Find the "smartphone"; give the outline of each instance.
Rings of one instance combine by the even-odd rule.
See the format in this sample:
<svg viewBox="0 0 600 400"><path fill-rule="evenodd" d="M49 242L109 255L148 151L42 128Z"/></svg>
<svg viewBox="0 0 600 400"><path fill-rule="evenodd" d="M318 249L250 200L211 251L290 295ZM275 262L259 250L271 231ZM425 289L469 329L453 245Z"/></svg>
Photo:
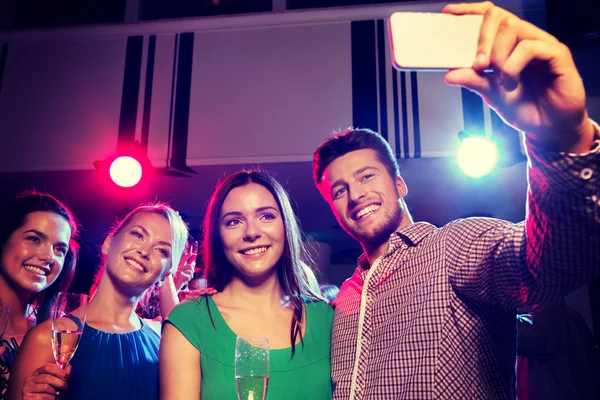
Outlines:
<svg viewBox="0 0 600 400"><path fill-rule="evenodd" d="M451 14L408 12L396 12L389 17L389 29L392 59L394 67L400 70L421 70L442 71L457 68L469 68L473 65L477 50L481 25L483 21L483 15L463 15L459 16Z"/></svg>

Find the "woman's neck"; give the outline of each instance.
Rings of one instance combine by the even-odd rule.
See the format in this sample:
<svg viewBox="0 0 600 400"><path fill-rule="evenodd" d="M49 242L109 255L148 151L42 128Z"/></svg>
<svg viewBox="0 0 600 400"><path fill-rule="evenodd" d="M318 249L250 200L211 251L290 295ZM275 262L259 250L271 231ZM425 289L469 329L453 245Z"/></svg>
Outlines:
<svg viewBox="0 0 600 400"><path fill-rule="evenodd" d="M29 301L32 296L29 292L17 293L14 289L5 279L1 274L0 277L0 290L3 307L2 308L2 317L7 311L10 306L10 318L8 322L5 334L10 335L18 335L26 333L31 326L29 319L28 320L30 310Z"/></svg>
<svg viewBox="0 0 600 400"><path fill-rule="evenodd" d="M105 324L111 324L116 327L135 327L139 326L139 319L135 312L139 297L134 297L128 296L120 292L113 286L108 277L104 276L100 282L98 288L88 306L87 311L87 319L91 324L95 321Z"/></svg>
<svg viewBox="0 0 600 400"><path fill-rule="evenodd" d="M239 277L233 277L231 281L225 288L222 293L228 304L255 308L253 309L269 311L275 308L279 308L286 302L285 293L279 282L277 275L275 274L259 282L255 281L251 282Z"/></svg>

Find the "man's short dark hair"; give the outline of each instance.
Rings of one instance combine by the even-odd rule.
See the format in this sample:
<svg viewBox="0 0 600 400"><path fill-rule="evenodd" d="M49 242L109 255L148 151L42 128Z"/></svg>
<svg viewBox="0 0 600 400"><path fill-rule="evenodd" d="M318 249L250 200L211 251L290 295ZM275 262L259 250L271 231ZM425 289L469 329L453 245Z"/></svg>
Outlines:
<svg viewBox="0 0 600 400"><path fill-rule="evenodd" d="M328 165L332 163L335 159L353 151L365 149L371 149L375 151L380 162L384 164L391 177L401 176L397 161L387 141L379 134L369 129L360 129L350 128L338 133L326 140L314 153L312 165L314 183L318 186L321 182L323 174Z"/></svg>

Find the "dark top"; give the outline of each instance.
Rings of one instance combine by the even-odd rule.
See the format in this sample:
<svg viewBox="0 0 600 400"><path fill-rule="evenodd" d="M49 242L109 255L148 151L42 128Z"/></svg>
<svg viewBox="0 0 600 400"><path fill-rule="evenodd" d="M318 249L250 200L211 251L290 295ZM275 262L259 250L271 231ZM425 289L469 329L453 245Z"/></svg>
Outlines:
<svg viewBox="0 0 600 400"><path fill-rule="evenodd" d="M159 400L159 388L158 353L160 336L142 319L142 326L139 330L127 333L115 333L100 331L86 324L79 346L71 362L72 370L68 384L70 389L61 399L85 400Z"/></svg>

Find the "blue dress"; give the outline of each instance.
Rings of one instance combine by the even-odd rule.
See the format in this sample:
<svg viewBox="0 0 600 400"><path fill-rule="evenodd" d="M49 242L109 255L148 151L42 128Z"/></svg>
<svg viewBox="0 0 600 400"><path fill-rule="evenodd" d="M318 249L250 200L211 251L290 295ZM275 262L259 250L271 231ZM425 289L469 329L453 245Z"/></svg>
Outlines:
<svg viewBox="0 0 600 400"><path fill-rule="evenodd" d="M116 400L120 399L133 400L159 400L159 386L158 353L160 337L146 322L142 320L142 328L136 331L122 334L100 331L86 324L82 336L79 346L71 362L72 369L68 383L70 390L62 395L60 399L87 400Z"/></svg>

